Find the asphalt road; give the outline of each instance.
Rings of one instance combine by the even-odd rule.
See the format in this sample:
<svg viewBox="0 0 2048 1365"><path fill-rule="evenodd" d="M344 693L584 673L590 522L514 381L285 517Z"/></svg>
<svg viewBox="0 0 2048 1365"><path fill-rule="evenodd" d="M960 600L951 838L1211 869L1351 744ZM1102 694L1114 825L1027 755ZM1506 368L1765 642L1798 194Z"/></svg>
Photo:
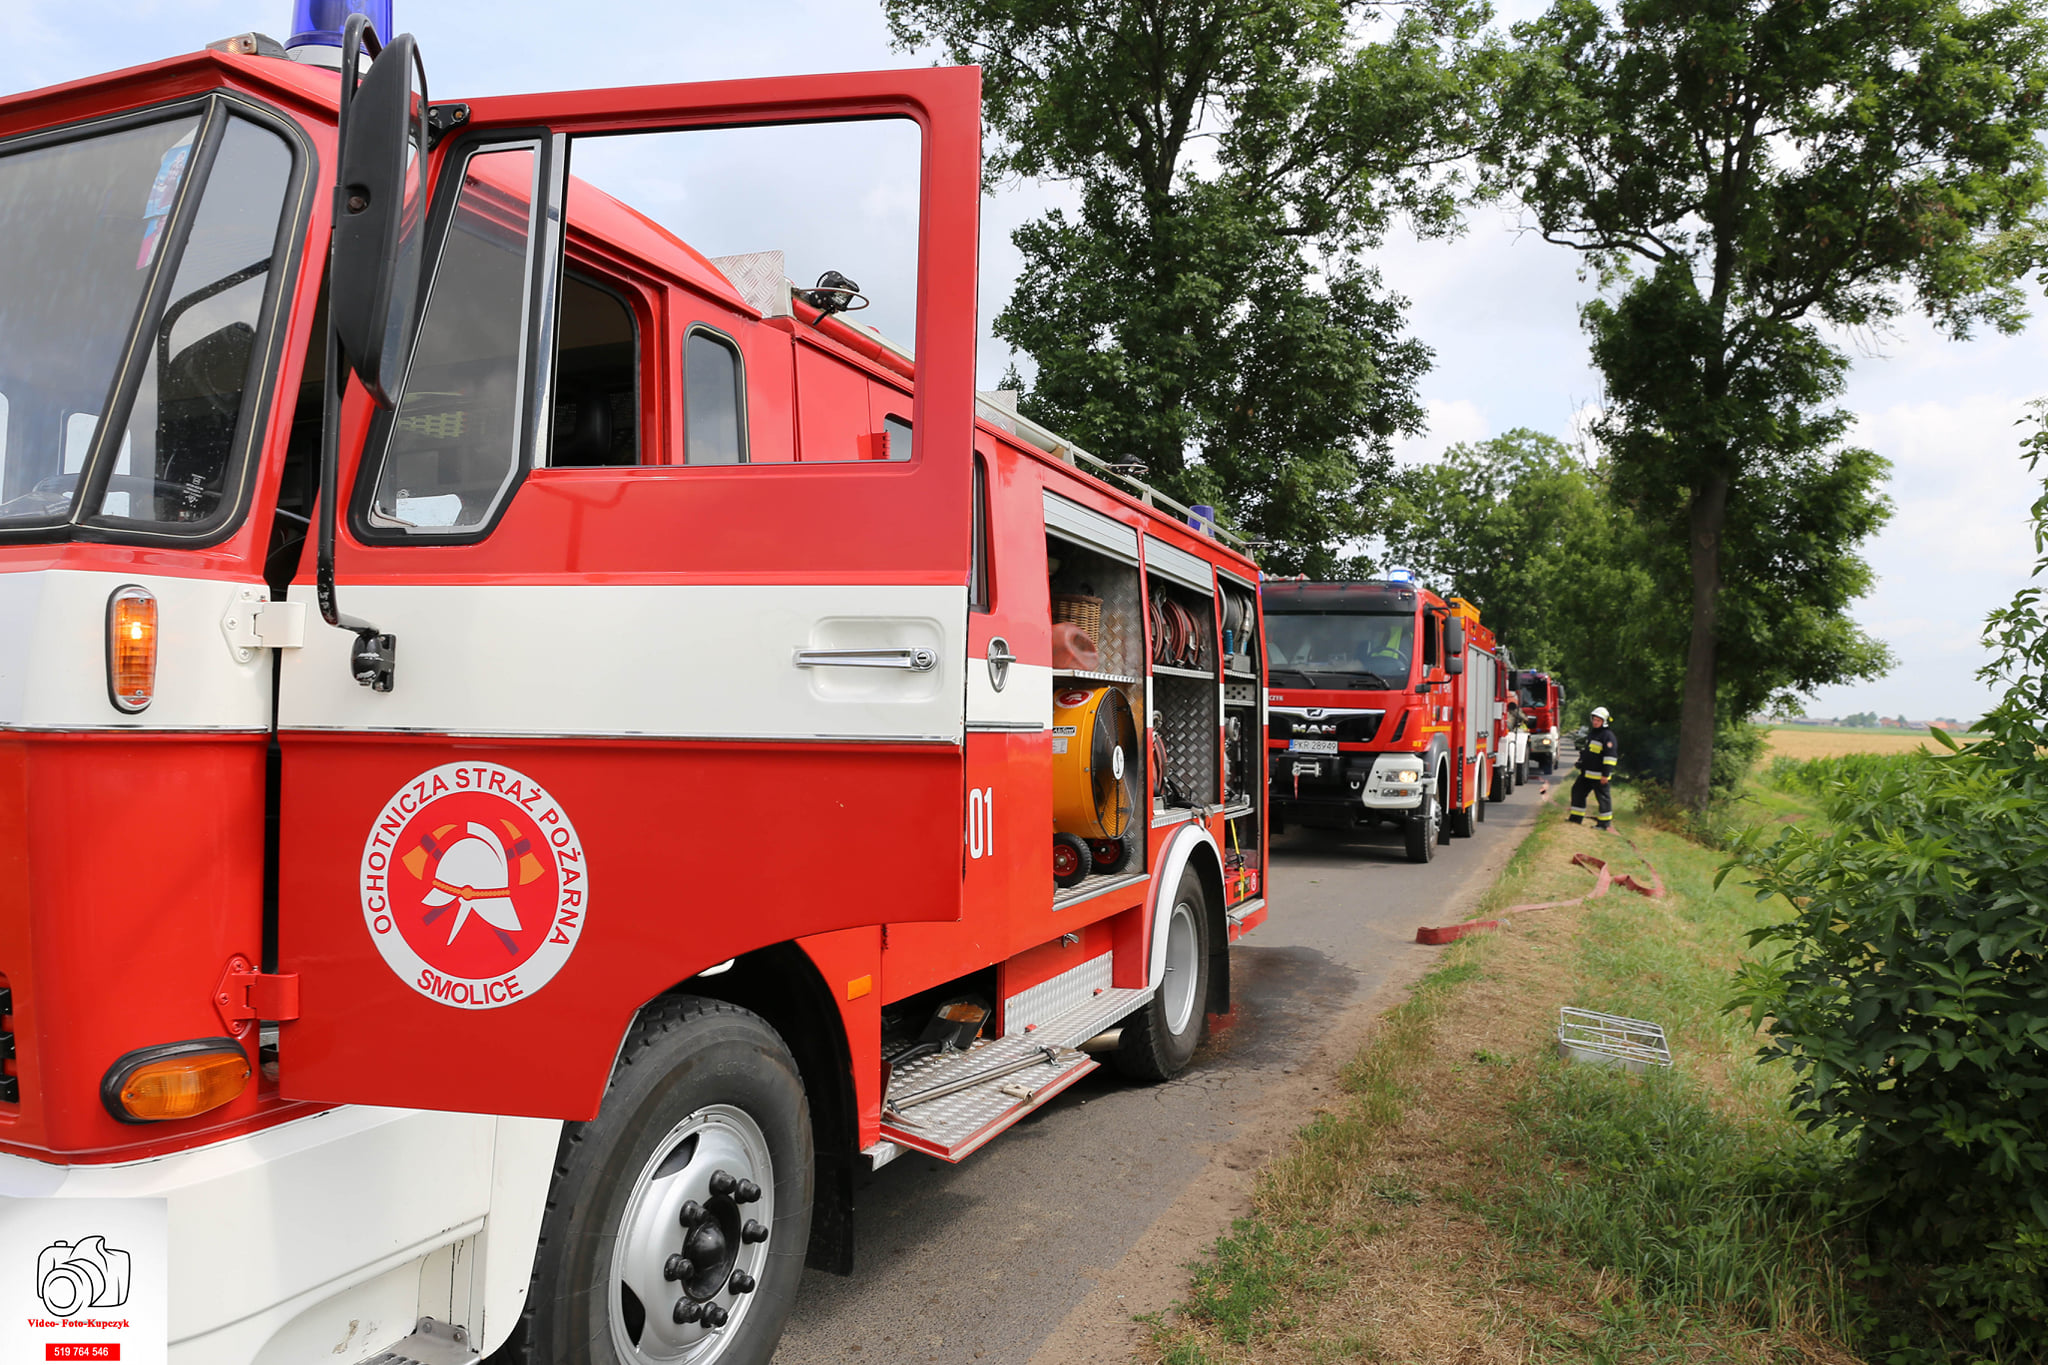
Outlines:
<svg viewBox="0 0 2048 1365"><path fill-rule="evenodd" d="M1428 865L1407 864L1392 832L1346 837L1301 830L1277 840L1270 863L1270 918L1233 947L1233 1009L1180 1078L1163 1086L1133 1086L1105 1066L958 1166L914 1154L901 1157L869 1178L859 1194L856 1267L850 1278L807 1271L776 1365L841 1365L849 1360L1013 1363L1022 1365L1204 1169L1243 1113L1311 1051L1335 1021L1363 1005L1391 973L1437 951L1412 944L1417 926L1455 922L1536 817L1538 788L1530 785L1490 809L1474 840L1454 840Z"/></svg>

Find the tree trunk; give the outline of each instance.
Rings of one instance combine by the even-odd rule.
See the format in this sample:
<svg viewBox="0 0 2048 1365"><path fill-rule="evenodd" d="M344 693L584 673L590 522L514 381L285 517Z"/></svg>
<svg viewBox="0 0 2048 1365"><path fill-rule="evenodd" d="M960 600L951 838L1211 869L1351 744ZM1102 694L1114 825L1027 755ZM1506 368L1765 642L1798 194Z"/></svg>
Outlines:
<svg viewBox="0 0 2048 1365"><path fill-rule="evenodd" d="M1672 794L1684 806L1703 812L1709 800L1712 770L1716 703L1716 639L1720 552L1730 481L1725 475L1715 474L1695 493L1689 511L1689 546L1693 586L1692 628L1683 688L1677 758Z"/></svg>

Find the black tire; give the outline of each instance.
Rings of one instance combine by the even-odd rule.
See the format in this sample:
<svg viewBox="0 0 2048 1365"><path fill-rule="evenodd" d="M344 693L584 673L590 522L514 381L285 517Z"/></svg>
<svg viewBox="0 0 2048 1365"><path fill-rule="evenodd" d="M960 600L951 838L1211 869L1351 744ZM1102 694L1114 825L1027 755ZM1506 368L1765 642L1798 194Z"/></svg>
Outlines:
<svg viewBox="0 0 2048 1365"><path fill-rule="evenodd" d="M1449 811L1445 823L1445 828L1449 837L1460 838L1472 838L1476 830L1475 809L1483 808L1483 802L1476 802L1472 805Z"/></svg>
<svg viewBox="0 0 2048 1365"><path fill-rule="evenodd" d="M1092 856L1086 841L1075 835L1057 832L1053 837L1054 849L1054 881L1062 889L1074 887L1087 878L1093 869Z"/></svg>
<svg viewBox="0 0 2048 1365"><path fill-rule="evenodd" d="M1120 1042L1111 1059L1119 1072L1130 1079L1149 1082L1169 1081L1186 1067L1200 1042L1206 1023L1209 995L1209 922L1203 886L1194 868L1184 869L1168 917L1167 977L1150 1003L1123 1021ZM1180 942L1175 938L1176 921L1183 917L1192 939L1193 998L1186 998L1175 974L1189 970ZM1181 1011L1175 1018L1175 1004Z"/></svg>
<svg viewBox="0 0 2048 1365"><path fill-rule="evenodd" d="M1489 799L1483 798L1474 802L1472 808L1472 817L1475 823L1484 823L1487 817L1487 809L1491 803Z"/></svg>
<svg viewBox="0 0 2048 1365"><path fill-rule="evenodd" d="M653 1004L636 1023L615 1067L597 1119L564 1125L525 1309L510 1341L491 1359L523 1365L620 1365L628 1359L614 1336L623 1330L636 1348L659 1323L671 1323L675 1303L643 1301L615 1276L614 1246L625 1245L628 1216L654 1218L656 1204L640 1202L642 1194L716 1159L699 1142L714 1150L727 1134L690 1126L709 1114L739 1113L752 1121L772 1163L772 1204L755 1205L743 1184L734 1194L711 1196L699 1222L740 1227L748 1206L770 1209L765 1255L754 1253L744 1234L719 1236L745 1264L757 1264L754 1289L742 1296L711 1260L716 1284L693 1283L687 1298L696 1303L700 1293L732 1315L706 1365L768 1365L792 1310L809 1240L816 1169L807 1100L797 1065L779 1035L758 1014L721 1002L679 995ZM685 1224L672 1226L677 1251L682 1250ZM666 1291L684 1299L684 1285Z"/></svg>
<svg viewBox="0 0 2048 1365"><path fill-rule="evenodd" d="M1497 803L1506 800L1512 789L1512 775L1506 766L1490 769L1488 800Z"/></svg>
<svg viewBox="0 0 2048 1365"><path fill-rule="evenodd" d="M1555 755L1551 753L1546 753L1540 756L1540 764L1541 772L1547 776L1554 772L1555 764Z"/></svg>
<svg viewBox="0 0 2048 1365"><path fill-rule="evenodd" d="M1411 863L1427 863L1432 860L1438 839L1440 819L1434 793L1425 793L1422 807L1405 821L1404 832L1407 857Z"/></svg>
<svg viewBox="0 0 2048 1365"><path fill-rule="evenodd" d="M1093 869L1096 873L1114 873L1122 870L1129 861L1130 841L1126 839L1100 839L1087 841Z"/></svg>
<svg viewBox="0 0 2048 1365"><path fill-rule="evenodd" d="M1453 827L1453 818L1456 813L1451 810L1449 796L1449 779L1447 771L1439 770L1436 792L1438 812L1438 828L1437 841L1439 845L1448 846L1456 833Z"/></svg>

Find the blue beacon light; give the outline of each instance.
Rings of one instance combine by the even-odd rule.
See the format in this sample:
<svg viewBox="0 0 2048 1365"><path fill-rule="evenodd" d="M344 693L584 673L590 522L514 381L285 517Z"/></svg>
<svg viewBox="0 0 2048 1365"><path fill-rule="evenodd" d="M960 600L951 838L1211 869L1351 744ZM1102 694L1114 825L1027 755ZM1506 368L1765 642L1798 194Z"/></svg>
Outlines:
<svg viewBox="0 0 2048 1365"><path fill-rule="evenodd" d="M328 65L339 65L344 26L349 16L360 13L368 17L381 43L392 35L392 0L293 0L292 35L286 45L301 60L311 60ZM330 48L336 50L331 54L297 51L307 49Z"/></svg>

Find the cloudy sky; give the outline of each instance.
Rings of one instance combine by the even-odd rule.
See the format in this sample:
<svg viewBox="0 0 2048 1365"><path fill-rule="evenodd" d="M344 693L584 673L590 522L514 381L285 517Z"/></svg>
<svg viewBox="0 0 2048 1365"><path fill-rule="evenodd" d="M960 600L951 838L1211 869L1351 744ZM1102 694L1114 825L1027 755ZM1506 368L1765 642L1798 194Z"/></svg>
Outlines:
<svg viewBox="0 0 2048 1365"><path fill-rule="evenodd" d="M2026 512L2039 487L2018 459L2018 423L2029 401L2048 393L2048 323L2019 335L1951 343L1916 325L1889 339L1849 339L1857 360L1845 402L1859 417L1854 438L1893 461L1894 520L1867 548L1881 581L1855 615L1899 654L1899 669L1878 683L1824 691L1808 708L1818 716L1866 710L1917 717L1977 715L1989 696L1975 681L1982 618L2026 581L2033 561ZM539 90L900 66L923 60L890 51L878 1L754 0L742 5L640 0L396 0L396 26L421 38L436 99ZM907 340L913 313L915 200L904 190L916 138L886 127L657 140L588 148L577 169L713 253L784 249L792 275L805 280L830 267L856 278L875 302L866 319ZM1403 445L1403 459L1427 459L1448 444L1527 426L1573 439L1583 410L1600 398L1575 311L1590 294L1571 253L1519 232L1511 215L1482 209L1455 243L1390 240L1380 262L1387 281L1411 300L1411 325L1438 357L1421 388L1432 419L1428 436ZM193 49L211 39L256 28L283 39L290 31L290 0L7 0L0 26L0 92L16 93ZM1059 185L1009 186L984 205L981 309L985 320L1007 300L1018 264L1008 233L1068 197ZM990 386L1011 360L1000 344L985 338L978 360ZM1525 17L1540 6L1509 0L1503 18Z"/></svg>

